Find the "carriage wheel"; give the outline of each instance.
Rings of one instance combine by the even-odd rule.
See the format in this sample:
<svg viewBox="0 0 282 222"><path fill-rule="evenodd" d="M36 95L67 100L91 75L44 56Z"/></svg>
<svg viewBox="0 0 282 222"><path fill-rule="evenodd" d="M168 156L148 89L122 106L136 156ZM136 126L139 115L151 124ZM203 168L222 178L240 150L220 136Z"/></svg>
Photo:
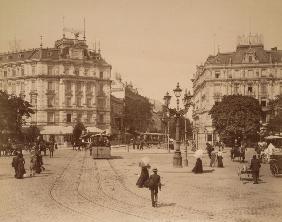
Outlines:
<svg viewBox="0 0 282 222"><path fill-rule="evenodd" d="M276 163L271 163L270 165L270 169L273 176L276 176L279 172L279 171L278 167Z"/></svg>

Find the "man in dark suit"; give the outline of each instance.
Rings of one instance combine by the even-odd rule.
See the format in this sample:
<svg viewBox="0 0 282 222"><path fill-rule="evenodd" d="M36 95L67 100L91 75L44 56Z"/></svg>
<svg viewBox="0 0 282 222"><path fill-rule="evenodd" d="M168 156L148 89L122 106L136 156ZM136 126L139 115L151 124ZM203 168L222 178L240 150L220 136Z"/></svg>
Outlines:
<svg viewBox="0 0 282 222"><path fill-rule="evenodd" d="M253 155L253 159L252 157L250 168L252 171L254 182L254 184L258 184L259 174L259 170L261 166L260 162L256 157L256 155Z"/></svg>
<svg viewBox="0 0 282 222"><path fill-rule="evenodd" d="M156 207L157 206L158 196L158 190L159 188L161 192L161 186L160 177L157 173L157 169L155 168L154 167L153 172L154 174L151 175L149 179L149 188L151 191L151 197L152 203L152 207Z"/></svg>

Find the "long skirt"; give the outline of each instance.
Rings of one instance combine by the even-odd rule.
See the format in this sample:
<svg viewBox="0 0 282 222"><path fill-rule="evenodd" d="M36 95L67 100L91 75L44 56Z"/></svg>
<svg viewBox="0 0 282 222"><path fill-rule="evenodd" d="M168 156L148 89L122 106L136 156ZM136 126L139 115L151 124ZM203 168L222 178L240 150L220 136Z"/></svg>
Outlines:
<svg viewBox="0 0 282 222"><path fill-rule="evenodd" d="M218 156L217 158L218 162L218 167L221 167L222 169L223 165L223 160L222 162L223 158L222 156Z"/></svg>

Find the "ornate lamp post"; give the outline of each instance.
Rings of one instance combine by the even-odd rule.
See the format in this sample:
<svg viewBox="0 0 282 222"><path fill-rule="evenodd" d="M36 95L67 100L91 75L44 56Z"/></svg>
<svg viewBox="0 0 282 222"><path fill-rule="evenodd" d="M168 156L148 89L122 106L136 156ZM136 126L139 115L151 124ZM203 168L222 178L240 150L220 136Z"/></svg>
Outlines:
<svg viewBox="0 0 282 222"><path fill-rule="evenodd" d="M169 111L169 106L171 98L171 97L168 92L167 92L163 99L164 99L166 109L167 113L166 112L167 118L167 146L168 152L170 152L169 143L169 114L170 116Z"/></svg>
<svg viewBox="0 0 282 222"><path fill-rule="evenodd" d="M168 109L171 116L175 116L176 118L176 146L175 153L173 157L173 166L176 167L182 167L182 158L180 148L180 135L179 133L180 129L180 125L179 121L181 115L182 116L187 113L188 109L191 104L191 100L192 96L191 97L190 93L185 93L183 101L184 103L184 109L180 109L179 106L179 99L181 95L182 91L182 90L179 85L179 83L177 83L177 85L175 89L173 90L176 97L177 106L176 109ZM167 96L169 96L168 92L164 98ZM187 151L186 149L186 153L185 157L187 157ZM187 159L187 163L188 165L188 161Z"/></svg>
<svg viewBox="0 0 282 222"><path fill-rule="evenodd" d="M185 115L185 136L184 134L185 140L185 153L184 166L188 166L187 150L188 143L187 138L187 119ZM187 94L187 90L186 89L183 100L184 105L188 112L188 110L191 104L192 95L191 95L189 90Z"/></svg>

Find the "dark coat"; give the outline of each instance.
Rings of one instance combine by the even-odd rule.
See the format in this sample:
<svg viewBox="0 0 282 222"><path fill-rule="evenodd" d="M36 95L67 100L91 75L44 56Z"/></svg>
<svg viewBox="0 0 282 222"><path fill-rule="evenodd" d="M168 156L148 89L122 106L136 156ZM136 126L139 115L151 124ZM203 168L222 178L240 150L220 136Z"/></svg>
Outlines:
<svg viewBox="0 0 282 222"><path fill-rule="evenodd" d="M259 168L260 170L261 165L258 159L254 159L254 157L251 161L250 169L253 171L259 171Z"/></svg>
<svg viewBox="0 0 282 222"><path fill-rule="evenodd" d="M154 173L154 174L151 175L149 179L149 187L152 191L154 188L154 190L156 189L157 191L158 188L161 189L161 184L160 177L159 175Z"/></svg>
<svg viewBox="0 0 282 222"><path fill-rule="evenodd" d="M140 188L145 186L146 188L147 184L146 186L146 181L149 180L149 175L148 168L144 166L145 167L142 167L141 173L139 178L138 179L136 183L137 186L140 187Z"/></svg>
<svg viewBox="0 0 282 222"><path fill-rule="evenodd" d="M193 169L192 168L192 172L197 173L203 173L203 171L202 160L199 158L197 158L196 163Z"/></svg>

